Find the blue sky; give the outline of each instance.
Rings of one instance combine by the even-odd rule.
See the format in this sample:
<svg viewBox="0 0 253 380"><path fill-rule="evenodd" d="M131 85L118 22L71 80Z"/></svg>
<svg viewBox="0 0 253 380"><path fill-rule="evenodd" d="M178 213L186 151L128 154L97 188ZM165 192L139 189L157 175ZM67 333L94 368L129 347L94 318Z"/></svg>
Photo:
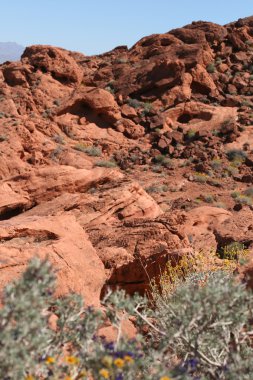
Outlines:
<svg viewBox="0 0 253 380"><path fill-rule="evenodd" d="M126 45L131 46L141 38L149 34L166 32L173 28L180 27L195 20L203 20L212 21L220 24L224 24L242 17L253 15L253 0L127 0L0 0L1 19L0 26L0 42L14 41L25 46L36 44L48 44L63 47L70 50L80 51L87 55L100 53L110 50L118 45Z"/></svg>

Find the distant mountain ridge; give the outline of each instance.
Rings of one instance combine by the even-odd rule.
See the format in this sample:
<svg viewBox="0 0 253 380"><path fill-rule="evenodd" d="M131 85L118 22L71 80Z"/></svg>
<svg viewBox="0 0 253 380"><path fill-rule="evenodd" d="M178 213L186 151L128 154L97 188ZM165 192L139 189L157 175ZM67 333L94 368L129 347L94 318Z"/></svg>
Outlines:
<svg viewBox="0 0 253 380"><path fill-rule="evenodd" d="M6 61L14 61L19 60L24 50L24 47L14 42L0 42L0 63L2 63Z"/></svg>

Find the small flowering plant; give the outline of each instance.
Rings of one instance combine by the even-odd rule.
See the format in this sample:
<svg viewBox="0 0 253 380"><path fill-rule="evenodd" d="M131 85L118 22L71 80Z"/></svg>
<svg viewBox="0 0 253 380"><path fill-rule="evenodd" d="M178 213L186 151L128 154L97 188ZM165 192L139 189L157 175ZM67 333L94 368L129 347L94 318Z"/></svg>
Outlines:
<svg viewBox="0 0 253 380"><path fill-rule="evenodd" d="M35 259L30 264L20 279L6 287L4 295L4 306L0 311L0 378L4 380L77 380L81 379L94 380L101 380L108 379L112 380L143 379L171 379L160 375L159 364L156 368L152 354L152 350L140 335L137 335L135 340L129 341L122 336L121 329L122 321L130 315L136 315L136 323L140 325L140 319L136 311L147 302L142 298L136 297L131 299L122 292L109 293L104 302L106 313L91 307L84 307L82 298L77 295L73 294L57 300L53 299L55 277L49 263ZM98 329L109 320L118 332L116 343L108 343L102 338L97 336ZM56 329L50 329L48 321L52 314L58 316Z"/></svg>
<svg viewBox="0 0 253 380"><path fill-rule="evenodd" d="M4 305L0 310L0 380L7 380L158 380L252 380L253 366L252 331L253 311L253 296L242 284L227 273L218 273L189 276L168 295L161 293L160 298L156 298L156 308L150 308L150 304L141 296L128 297L121 291L109 292L103 302L103 312L92 307L85 307L82 299L73 293L56 301L53 297L55 277L49 263L33 260L19 280L7 286L4 293ZM137 334L134 340L126 339L122 333L122 322L131 316L138 329L146 334ZM116 342L109 342L97 334L99 328L109 322L117 330ZM57 326L50 329L49 320L52 314L57 315ZM156 292L154 298L158 296Z"/></svg>

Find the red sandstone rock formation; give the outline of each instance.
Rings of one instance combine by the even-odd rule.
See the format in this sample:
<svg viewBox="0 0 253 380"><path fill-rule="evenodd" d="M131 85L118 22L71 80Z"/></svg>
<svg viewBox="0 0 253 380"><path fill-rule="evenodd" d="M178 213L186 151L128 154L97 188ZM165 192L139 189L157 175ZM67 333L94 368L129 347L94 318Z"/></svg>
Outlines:
<svg viewBox="0 0 253 380"><path fill-rule="evenodd" d="M103 55L89 57L50 46L33 46L26 48L20 62L7 62L0 67L0 288L20 274L32 256L48 257L57 270L58 284L56 296L73 291L82 294L88 303L97 305L108 286L114 287L120 286L130 292L147 290L150 279L159 275L169 260L176 260L199 249L208 252L235 241L242 242L248 249L253 249L253 210L253 125L252 113L253 101L252 57L253 39L253 17L222 26L206 22L196 22L171 32L144 37L130 49L122 45ZM231 149L237 157L231 160ZM237 191L237 196L231 197L231 193Z"/></svg>

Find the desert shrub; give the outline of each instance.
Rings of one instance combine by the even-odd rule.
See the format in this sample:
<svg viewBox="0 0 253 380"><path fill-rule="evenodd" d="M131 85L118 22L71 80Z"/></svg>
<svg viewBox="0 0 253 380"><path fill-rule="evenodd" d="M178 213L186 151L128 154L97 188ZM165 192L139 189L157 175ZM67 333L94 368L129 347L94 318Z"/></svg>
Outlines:
<svg viewBox="0 0 253 380"><path fill-rule="evenodd" d="M56 106L60 106L61 105L61 101L58 99L57 99L53 101L53 104Z"/></svg>
<svg viewBox="0 0 253 380"><path fill-rule="evenodd" d="M253 199L253 187L249 187L251 188L246 189L244 192L245 195L249 197L252 197Z"/></svg>
<svg viewBox="0 0 253 380"><path fill-rule="evenodd" d="M1 136L0 134L0 142L8 141L9 137L8 139L8 136L2 134Z"/></svg>
<svg viewBox="0 0 253 380"><path fill-rule="evenodd" d="M88 154L86 155L98 157L101 156L102 153L100 148L99 147L91 146L87 146L83 144L80 143L76 145L75 144L74 149L82 152Z"/></svg>
<svg viewBox="0 0 253 380"><path fill-rule="evenodd" d="M187 131L186 138L190 140L191 140L195 138L196 134L196 130L192 129L190 129Z"/></svg>
<svg viewBox="0 0 253 380"><path fill-rule="evenodd" d="M236 202L240 204L245 205L251 206L253 203L253 201L252 196L249 196L244 193L244 194L241 193L237 191L233 191L235 192L231 193L232 198L234 198Z"/></svg>
<svg viewBox="0 0 253 380"><path fill-rule="evenodd" d="M169 361L174 354L178 359L181 359L180 366L182 370L189 374L191 379L224 379L228 380L238 378L246 380L250 380L253 368L253 362L249 360L253 353L250 343L250 321L252 317L253 295L246 290L245 286L234 279L228 272L218 271L211 273L195 274L191 275L172 292L170 296L165 298L161 296L157 298L157 307L156 311L157 329L160 333L153 333L160 354L164 363Z"/></svg>
<svg viewBox="0 0 253 380"><path fill-rule="evenodd" d="M168 270L171 282L163 282L164 287L153 294L153 309L145 299L137 295L130 297L122 291L108 292L103 302L103 311L85 305L80 296L73 294L57 299L53 297L55 282L55 276L49 262L33 259L21 278L6 287L3 299L4 305L0 310L0 378L4 380L78 380L82 379L139 380L211 380L215 379L228 380L234 379L251 380L253 368L251 341L251 327L253 304L253 294L227 271L196 273L197 260L191 256L187 256L178 263L171 263ZM136 326L141 328L144 324L148 335L144 337L138 333L134 340L127 340L122 333L122 322L130 316L134 317ZM110 322L118 334L115 343L108 342L97 334L98 328ZM57 316L57 326L54 330L49 327L48 321L53 314Z"/></svg>
<svg viewBox="0 0 253 380"><path fill-rule="evenodd" d="M153 107L152 103L147 102L143 102L145 103L142 103L143 109L142 114L143 116L147 115L152 111Z"/></svg>
<svg viewBox="0 0 253 380"><path fill-rule="evenodd" d="M223 184L221 180L216 178L209 178L207 181L208 184L212 186L218 187L222 187L223 185Z"/></svg>
<svg viewBox="0 0 253 380"><path fill-rule="evenodd" d="M239 191L235 191L231 193L231 197L235 199L240 196L240 192Z"/></svg>
<svg viewBox="0 0 253 380"><path fill-rule="evenodd" d="M57 143L63 145L65 144L65 140L64 140L63 136L62 136L58 134L57 134L53 136L53 140Z"/></svg>
<svg viewBox="0 0 253 380"><path fill-rule="evenodd" d="M208 194L207 195L203 195L203 200L207 203L213 203L214 201L214 197L212 195Z"/></svg>
<svg viewBox="0 0 253 380"><path fill-rule="evenodd" d="M145 304L145 299L138 296L131 298L121 291L108 293L104 302L105 312L84 306L81 297L73 294L56 300L52 297L55 281L55 277L49 263L36 260L32 261L21 278L5 288L4 306L0 311L0 378L15 380L45 380L53 379L57 380L102 379L120 380L127 379L161 379L169 373L167 369L162 370L154 355L148 353L144 340L138 334L135 340L128 341L121 335L121 324L128 315L135 315L138 325L143 319L140 312ZM115 343L107 342L97 335L97 330L105 321L110 322L118 332L118 337ZM57 323L57 328L53 330L49 328L48 319L53 311L58 316Z"/></svg>
<svg viewBox="0 0 253 380"><path fill-rule="evenodd" d="M247 249L245 249L244 244L243 244L239 242L233 242L229 244L224 246L218 253L218 256L223 259L228 260L233 260L238 261L248 256L249 253Z"/></svg>
<svg viewBox="0 0 253 380"><path fill-rule="evenodd" d="M208 179L208 176L205 174L197 172L197 173L194 174L193 178L195 182L202 183L206 183Z"/></svg>
<svg viewBox="0 0 253 380"><path fill-rule="evenodd" d="M164 185L158 186L153 185L151 186L150 186L145 189L147 193L158 193L167 192L168 190L168 186Z"/></svg>
<svg viewBox="0 0 253 380"><path fill-rule="evenodd" d="M151 296L155 304L159 303L162 299L163 303L168 298L178 285L178 284L183 282L190 273L196 272L197 257L186 255L179 260L173 260L173 258L167 263L165 268L158 278L151 279Z"/></svg>
<svg viewBox="0 0 253 380"><path fill-rule="evenodd" d="M102 161L97 161L95 164L95 166L101 167L112 168L117 167L117 166L116 162L112 161L100 160Z"/></svg>
<svg viewBox="0 0 253 380"><path fill-rule="evenodd" d="M163 167L160 165L154 165L156 166L152 166L152 172L157 173L161 173L163 171Z"/></svg>
<svg viewBox="0 0 253 380"><path fill-rule="evenodd" d="M57 147L50 153L50 157L52 160L57 161L57 160L62 153L63 153L64 149L61 145L57 145Z"/></svg>
<svg viewBox="0 0 253 380"><path fill-rule="evenodd" d="M127 58L118 58L117 60L116 58L116 63L124 64L129 62Z"/></svg>
<svg viewBox="0 0 253 380"><path fill-rule="evenodd" d="M173 168L174 166L173 161L169 158L164 155L160 154L161 155L158 155L153 158L153 162L167 168Z"/></svg>
<svg viewBox="0 0 253 380"><path fill-rule="evenodd" d="M227 156L230 161L237 161L243 162L247 156L246 152L240 149L232 149L226 152Z"/></svg>
<svg viewBox="0 0 253 380"><path fill-rule="evenodd" d="M106 86L105 89L105 90L109 92L113 95L115 94L115 89L114 88L110 86Z"/></svg>
<svg viewBox="0 0 253 380"><path fill-rule="evenodd" d="M136 99L129 98L127 102L129 106L130 106L136 109L137 108L141 107L142 106L142 102Z"/></svg>
<svg viewBox="0 0 253 380"><path fill-rule="evenodd" d="M208 68L206 68L208 73L215 73L216 72L216 68L214 63L210 63L207 67Z"/></svg>
<svg viewBox="0 0 253 380"><path fill-rule="evenodd" d="M215 170L217 170L221 168L222 166L222 161L219 159L213 159L210 163L211 167Z"/></svg>
<svg viewBox="0 0 253 380"><path fill-rule="evenodd" d="M49 118L52 114L52 110L48 108L49 109L47 109L42 113L42 117L45 118Z"/></svg>
<svg viewBox="0 0 253 380"><path fill-rule="evenodd" d="M238 174L239 172L238 168L232 165L228 165L226 169L226 173L227 172L229 176L234 176Z"/></svg>

